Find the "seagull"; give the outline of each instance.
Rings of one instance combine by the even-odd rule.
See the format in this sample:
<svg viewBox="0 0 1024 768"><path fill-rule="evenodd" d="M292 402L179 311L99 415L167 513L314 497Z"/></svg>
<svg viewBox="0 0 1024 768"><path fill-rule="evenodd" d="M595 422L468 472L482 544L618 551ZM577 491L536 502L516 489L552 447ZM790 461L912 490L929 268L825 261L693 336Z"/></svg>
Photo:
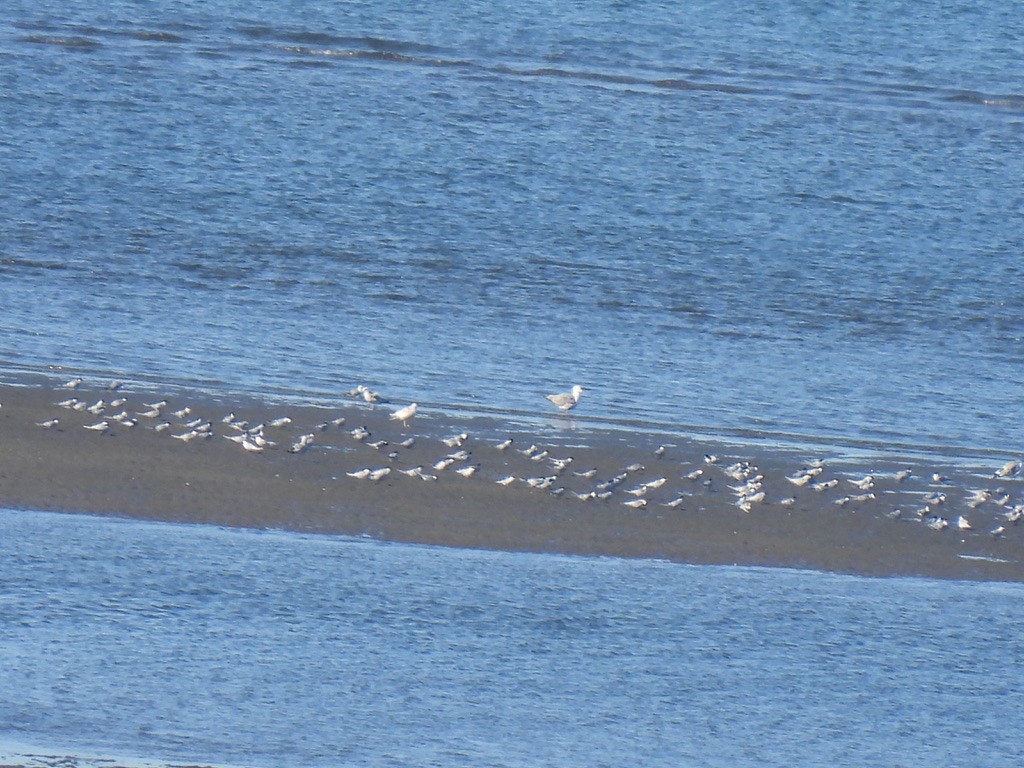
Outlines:
<svg viewBox="0 0 1024 768"><path fill-rule="evenodd" d="M414 402L409 405L394 412L390 415L390 419L396 421L401 421L404 427L408 427L408 421L417 413L418 404Z"/></svg>
<svg viewBox="0 0 1024 768"><path fill-rule="evenodd" d="M72 390L76 389L83 383L83 379L77 377L65 382L62 386L62 388Z"/></svg>
<svg viewBox="0 0 1024 768"><path fill-rule="evenodd" d="M455 470L458 474L465 478L471 477L476 471L479 467L478 463L470 466L460 468Z"/></svg>
<svg viewBox="0 0 1024 768"><path fill-rule="evenodd" d="M85 425L84 428L89 430L102 432L107 430L109 426L108 422L104 420L105 421L100 421L90 425Z"/></svg>
<svg viewBox="0 0 1024 768"><path fill-rule="evenodd" d="M497 480L496 483L503 486L507 486L513 483L516 479L513 475L509 475Z"/></svg>
<svg viewBox="0 0 1024 768"><path fill-rule="evenodd" d="M623 502L623 504L630 507L635 509L645 507L648 503L646 499L640 498L635 500L627 501Z"/></svg>
<svg viewBox="0 0 1024 768"><path fill-rule="evenodd" d="M59 424L59 419L55 418L41 422L37 422L36 425L43 428L48 429L52 428Z"/></svg>
<svg viewBox="0 0 1024 768"><path fill-rule="evenodd" d="M912 474L912 470L910 468L906 468L897 472L895 475L896 482L901 482L908 478Z"/></svg>
<svg viewBox="0 0 1024 768"><path fill-rule="evenodd" d="M560 393L546 396L546 399L562 411L568 411L575 407L581 396L584 390L580 385L574 385L569 393Z"/></svg>
<svg viewBox="0 0 1024 768"><path fill-rule="evenodd" d="M374 482L379 482L384 477L388 475L391 471L391 467L384 467L371 471L368 475L368 479Z"/></svg>
<svg viewBox="0 0 1024 768"><path fill-rule="evenodd" d="M963 516L959 516L956 521L956 525L959 530L970 530L972 527L969 521Z"/></svg>
<svg viewBox="0 0 1024 768"><path fill-rule="evenodd" d="M497 444L495 447L497 450L502 451L506 450L510 446L514 443L512 438L507 438L507 439Z"/></svg>
<svg viewBox="0 0 1024 768"><path fill-rule="evenodd" d="M267 423L269 427L277 428L285 426L291 423L292 419L288 417L279 417Z"/></svg>
<svg viewBox="0 0 1024 768"><path fill-rule="evenodd" d="M996 477L1003 478L1018 473L1020 470L1022 465L1020 461L1014 460L1010 460L994 473Z"/></svg>
<svg viewBox="0 0 1024 768"><path fill-rule="evenodd" d="M365 468L354 471L356 472L346 472L346 475L358 479L364 479L368 478L372 471L372 470L368 468Z"/></svg>

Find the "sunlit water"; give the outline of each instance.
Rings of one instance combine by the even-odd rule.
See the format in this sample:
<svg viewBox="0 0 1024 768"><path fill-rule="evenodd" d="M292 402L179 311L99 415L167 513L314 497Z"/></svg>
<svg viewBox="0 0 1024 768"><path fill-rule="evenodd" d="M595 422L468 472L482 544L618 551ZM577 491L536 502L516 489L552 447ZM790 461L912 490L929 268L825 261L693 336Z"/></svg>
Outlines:
<svg viewBox="0 0 1024 768"><path fill-rule="evenodd" d="M269 3L95 3L11 0L0 20L0 369L39 370L54 364L75 371L326 400L363 381L402 401L535 412L547 407L542 396L579 382L588 388L580 416L648 421L685 429L724 429L1007 451L1021 448L1024 272L1024 96L1020 82L1024 20L1016 2L874 4L594 3Z"/></svg>
<svg viewBox="0 0 1024 768"><path fill-rule="evenodd" d="M1014 719L1024 704L1019 632L1024 618L1022 585L849 577L779 569L683 566L659 562L451 550L292 534L7 511L0 512L0 753L112 756L253 766L739 766L1018 766L1024 753Z"/></svg>

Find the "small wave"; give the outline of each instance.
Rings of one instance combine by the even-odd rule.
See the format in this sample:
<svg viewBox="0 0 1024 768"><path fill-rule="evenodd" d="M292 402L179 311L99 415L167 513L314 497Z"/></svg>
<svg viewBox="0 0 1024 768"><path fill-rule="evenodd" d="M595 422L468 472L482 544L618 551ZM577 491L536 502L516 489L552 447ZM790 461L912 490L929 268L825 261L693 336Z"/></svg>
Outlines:
<svg viewBox="0 0 1024 768"><path fill-rule="evenodd" d="M969 91L960 91L947 97L948 101L955 103L962 103L993 107L999 107L1016 110L1024 110L1024 96L1016 95L995 95Z"/></svg>
<svg viewBox="0 0 1024 768"><path fill-rule="evenodd" d="M66 48L71 50L90 51L103 47L101 42L91 38L75 36L69 37L41 35L29 35L17 39L22 42L45 45L51 45Z"/></svg>
<svg viewBox="0 0 1024 768"><path fill-rule="evenodd" d="M66 262L50 261L10 257L8 258L0 258L0 269L9 267L16 268L32 269L55 270L66 270L70 268Z"/></svg>

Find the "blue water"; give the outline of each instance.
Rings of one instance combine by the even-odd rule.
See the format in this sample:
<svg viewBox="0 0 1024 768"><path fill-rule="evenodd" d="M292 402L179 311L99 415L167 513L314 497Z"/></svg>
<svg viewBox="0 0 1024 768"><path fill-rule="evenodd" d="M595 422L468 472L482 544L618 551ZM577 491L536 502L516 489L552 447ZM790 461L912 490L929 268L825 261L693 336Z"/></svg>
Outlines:
<svg viewBox="0 0 1024 768"><path fill-rule="evenodd" d="M542 394L586 385L579 417L647 422L686 432L720 430L957 449L1019 450L1024 327L1024 185L1023 17L1016 2L802 3L461 3L327 2L96 3L10 0L0 21L0 370L64 370L324 402L362 381L403 402L536 413L546 407Z"/></svg>
<svg viewBox="0 0 1024 768"><path fill-rule="evenodd" d="M787 766L1019 766L1024 754L1014 718L1024 705L1019 637L1024 591L1022 585L863 578L777 569L681 566L667 563L450 550L334 538L0 510L0 755L9 761L28 754L76 757L85 766L89 755L142 757L157 761L261 766Z"/></svg>

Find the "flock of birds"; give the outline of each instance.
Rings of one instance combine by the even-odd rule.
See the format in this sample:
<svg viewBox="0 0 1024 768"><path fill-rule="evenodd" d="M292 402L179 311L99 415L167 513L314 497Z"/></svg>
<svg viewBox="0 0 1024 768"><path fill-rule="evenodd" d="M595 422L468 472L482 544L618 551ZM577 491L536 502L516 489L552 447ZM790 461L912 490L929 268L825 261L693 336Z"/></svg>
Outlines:
<svg viewBox="0 0 1024 768"><path fill-rule="evenodd" d="M573 456L552 447L516 445L517 438L474 438L464 432L440 439L403 432L398 439L381 439L364 426L346 428L346 415L326 420L303 432L288 415L253 424L230 413L213 420L197 415L189 405L172 409L166 400L146 402L129 410L129 400L120 393L124 382L114 381L105 386L109 399L82 399L73 395L56 403L59 407L95 418L81 426L100 435L123 429L148 429L185 443L222 437L248 453L281 450L300 455L319 442L326 448L339 447L321 436L327 433L339 434L350 450L360 446L376 451L378 462L346 472L347 477L378 483L394 473L431 482L448 475L486 477L498 486L520 486L583 503L620 503L630 508L702 509L707 494L732 494L735 506L748 514L761 505L793 507L802 493L814 494L817 506L825 499L838 508L858 509L870 504L891 519L918 522L932 531L954 530L968 535L985 512L987 534L998 539L1024 518L1024 501L1015 485L1024 468L1020 460L1011 460L993 470L984 487L968 490L956 487L940 474L921 474L915 489L901 490L914 473L912 468L855 477L828 468L823 460L812 461L790 473L769 479L752 461L726 461L711 452L687 464L665 459L673 445L659 445L647 459L601 473L597 466L579 466ZM553 406L564 412L575 408L584 390L576 385L568 392L545 396ZM440 453L412 465L406 459L417 442L439 441ZM387 402L368 386L360 385L344 394L372 407ZM419 412L417 402L389 412L389 419L406 429ZM51 429L61 425L60 416L36 423L40 428ZM63 389L75 391L84 383L79 377L62 384ZM485 468L480 454L491 457Z"/></svg>

